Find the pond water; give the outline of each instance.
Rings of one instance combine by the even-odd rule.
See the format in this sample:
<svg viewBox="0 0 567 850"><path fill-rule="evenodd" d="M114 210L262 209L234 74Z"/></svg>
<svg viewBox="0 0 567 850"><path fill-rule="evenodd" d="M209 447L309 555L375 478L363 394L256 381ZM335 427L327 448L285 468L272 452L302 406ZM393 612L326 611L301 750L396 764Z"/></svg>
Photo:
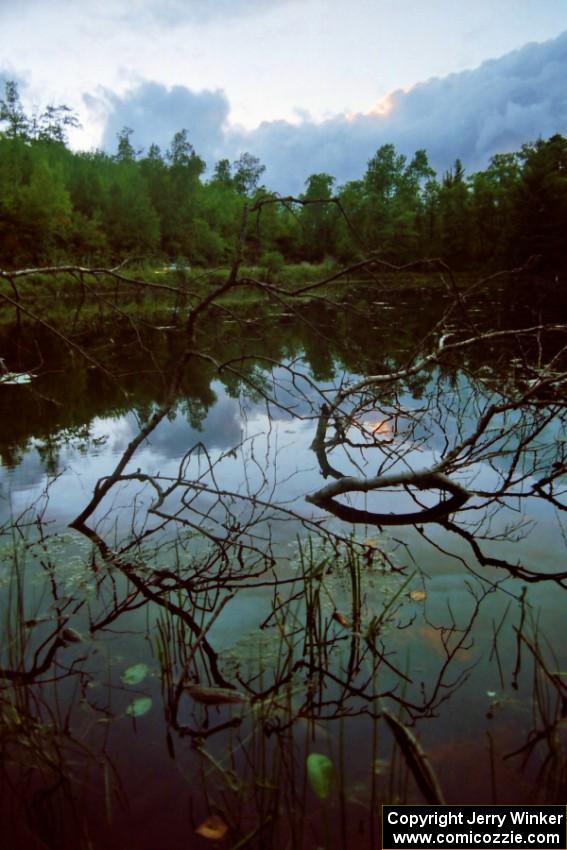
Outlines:
<svg viewBox="0 0 567 850"><path fill-rule="evenodd" d="M443 800L450 803L563 802L567 780L565 590L553 574L566 572L561 477L545 478L564 461L564 406L555 395L503 408L535 378L532 364L560 363L560 341L537 337L489 339L371 391L343 392L364 377L404 369L413 353L458 326L471 334L559 321L566 308L561 293L514 282L485 289L438 326L450 303L443 290L352 291L334 303L329 299L297 305L245 303L210 308L167 413L149 428L184 349L182 312L130 320L109 311L74 319L73 339L90 361L39 325L5 323L0 330L0 351L13 371L35 371L30 384L0 386L0 481L2 649L0 705L2 830L9 848L126 847L377 847L380 803ZM344 392L327 433L326 457L343 474L360 478L430 469L462 445L449 475L470 494L462 510L433 522L352 524L305 499L327 483L313 445L323 408ZM427 509L440 502L436 488L392 487L343 495L341 504L386 516ZM123 462L118 478L87 516L88 534L76 519ZM307 757L319 753L333 778L322 790ZM501 406L484 432L478 426L490 406ZM131 457L127 456L141 429L148 431Z"/></svg>

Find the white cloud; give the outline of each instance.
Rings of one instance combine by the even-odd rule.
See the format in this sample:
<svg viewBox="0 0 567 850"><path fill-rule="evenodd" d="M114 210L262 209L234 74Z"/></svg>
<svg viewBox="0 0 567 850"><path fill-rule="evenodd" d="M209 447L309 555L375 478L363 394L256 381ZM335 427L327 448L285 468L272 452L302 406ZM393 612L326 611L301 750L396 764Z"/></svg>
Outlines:
<svg viewBox="0 0 567 850"><path fill-rule="evenodd" d="M473 67L490 57L502 55L531 39L542 42L559 34L566 26L565 0L450 0L301 0L70 0L21 0L17 3L0 0L0 54L4 68L18 69L30 83L25 97L28 105L63 102L80 111L83 124L88 125L81 96L100 87L122 96L128 90L148 80L170 87L181 85L193 91L225 90L231 106L231 118L251 130L264 120L296 120L294 107L301 106L319 121L345 110L364 112L376 101L397 88L408 89L421 80ZM100 141L100 127L90 124L76 141L90 147Z"/></svg>

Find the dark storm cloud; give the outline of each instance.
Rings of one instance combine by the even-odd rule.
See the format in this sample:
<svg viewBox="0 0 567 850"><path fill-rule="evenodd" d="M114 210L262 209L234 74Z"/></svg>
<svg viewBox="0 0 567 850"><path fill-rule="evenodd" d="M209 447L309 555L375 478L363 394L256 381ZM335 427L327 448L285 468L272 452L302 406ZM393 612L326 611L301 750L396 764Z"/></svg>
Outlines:
<svg viewBox="0 0 567 850"><path fill-rule="evenodd" d="M402 146L422 139L420 146L428 147L434 164L444 167L451 156L459 156L472 168L482 167L493 153L517 148L524 142L567 129L567 100L565 86L567 67L567 32L557 39L541 45L531 44L500 59L488 61L475 70L453 75L417 86L406 94L396 93L390 124Z"/></svg>
<svg viewBox="0 0 567 850"><path fill-rule="evenodd" d="M446 170L458 156L470 172L485 167L493 153L517 150L524 142L567 130L567 32L556 39L542 44L530 44L499 59L486 62L477 69L427 81L407 92L399 91L390 96L392 110L386 115L356 115L350 120L341 115L320 123L304 120L296 127L286 122L265 123L250 133L231 133L231 141L239 147L252 149L267 165L266 182L281 191L298 191L305 177L316 171L326 171L336 176L339 183L362 175L367 161L381 144L392 142L401 152L411 155L417 148L426 148L432 165L439 171Z"/></svg>
<svg viewBox="0 0 567 850"><path fill-rule="evenodd" d="M245 149L254 152L266 165L265 184L282 192L299 192L309 174L324 171L334 175L339 183L362 176L368 160L380 145L391 142L403 153L410 155L418 148L427 149L432 166L442 173L459 156L469 172L485 167L493 154L518 149L523 143L558 132L567 133L567 32L556 39L540 44L530 44L499 59L486 62L477 69L427 81L407 92L397 91L390 96L391 109L386 115L374 114L340 115L318 123L304 116L298 125L283 121L265 122L252 131L225 127L229 109L228 101L221 91L196 94L180 86L169 89L154 83L145 83L123 98L110 95L112 110L102 144L108 149L115 149L115 134L126 124L136 129L135 144L146 146L153 140L166 147L177 128L186 127L198 153L211 165L220 155L234 158Z"/></svg>
<svg viewBox="0 0 567 850"><path fill-rule="evenodd" d="M175 132L183 128L187 128L189 138L198 153L206 159L224 142L223 128L228 115L229 105L226 97L222 91L210 91L194 92L182 86L167 87L154 82L145 82L121 97L105 91L104 97L111 109L104 132L102 147L109 151L115 151L117 135L125 125L135 130L131 141L135 148L142 147L146 149L154 142L165 152ZM101 106L100 99L86 96L86 105L94 109Z"/></svg>

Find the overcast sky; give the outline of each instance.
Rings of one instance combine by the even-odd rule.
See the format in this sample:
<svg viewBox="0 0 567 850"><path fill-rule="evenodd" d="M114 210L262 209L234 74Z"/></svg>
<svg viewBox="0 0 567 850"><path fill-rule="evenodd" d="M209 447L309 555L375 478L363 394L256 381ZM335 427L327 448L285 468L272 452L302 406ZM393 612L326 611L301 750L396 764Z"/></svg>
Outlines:
<svg viewBox="0 0 567 850"><path fill-rule="evenodd" d="M443 168L459 154L469 169L481 167L492 153L542 135L567 131L567 37L558 38L567 28L567 0L379 0L107 0L0 0L0 76L17 79L27 108L65 101L78 112L84 128L72 137L73 146L114 148L116 133L125 123L135 128L134 142L143 147L155 140L165 148L174 131L185 126L198 152L212 165L216 158L249 148L267 163L266 182L274 188L297 190L312 171L329 171L342 181L362 174L367 160L379 145L392 140L404 152L426 146L436 167Z"/></svg>

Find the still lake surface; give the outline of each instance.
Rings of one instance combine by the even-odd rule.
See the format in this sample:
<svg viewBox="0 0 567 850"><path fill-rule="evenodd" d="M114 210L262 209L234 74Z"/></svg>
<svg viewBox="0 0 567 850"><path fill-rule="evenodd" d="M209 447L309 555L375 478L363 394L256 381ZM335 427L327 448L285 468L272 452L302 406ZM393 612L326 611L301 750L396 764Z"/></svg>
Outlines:
<svg viewBox="0 0 567 850"><path fill-rule="evenodd" d="M176 569L194 576L185 588L197 623L205 627L223 680L246 698L238 704L192 698L190 680L214 689L204 656L173 613L132 584L132 576L68 526L87 503L100 479L109 475L157 404L181 346L177 312L142 324L142 342L127 321L101 313L77 323L76 338L121 379L112 380L39 327L2 325L1 352L14 371L39 368L31 385L0 386L0 521L2 528L3 669L29 669L62 625L71 630L50 667L31 681L9 682L2 692L2 825L9 848L137 847L141 850L213 846L194 830L213 814L230 829L217 846L282 847L375 847L380 802L424 802L424 792L408 762L411 737L401 746L379 715L382 707L399 716L427 755L447 803L563 802L567 778L565 706L554 680L567 684L566 596L556 580L527 581L502 567L480 565L468 541L439 524L385 528L351 526L312 507L304 498L324 484L312 446L320 404L347 382L400 367L437 324L448 303L440 290L364 291L333 303L309 303L295 310L252 303L210 312L200 329L199 349L232 366L219 371L205 359L191 360L177 403L139 448L124 471L132 476L115 487L88 523L111 549L132 560L152 572L150 586L164 592ZM516 344L506 339L482 346L407 380L378 399L366 400L330 457L347 474L372 476L385 456L391 469L431 467L452 442L473 429L486 405L523 378ZM546 574L565 569L565 531L560 513L548 500L507 495L489 504L477 494L463 513L466 528L490 556ZM479 294L467 316L477 329L501 329L562 319L565 296L512 283ZM481 495L499 486L519 445L517 434L461 469L459 481ZM353 505L395 513L415 508L411 495L398 489L350 498ZM305 777L308 753L323 753L334 765L333 789L321 798ZM217 582L209 551L227 531L230 512L230 558L240 558L241 573L219 561ZM541 428L539 454L565 441L561 415ZM327 680L313 640L318 633L329 640ZM181 484L159 504L150 479ZM303 595L312 568L318 567L316 600ZM294 663L310 658L310 669L285 667L291 643ZM529 488L531 454L518 460ZM367 637L372 622L378 631L369 656ZM264 697L280 674L286 686ZM184 609L178 585L168 598ZM355 572L360 606L352 604ZM313 603L318 623L309 625Z"/></svg>

